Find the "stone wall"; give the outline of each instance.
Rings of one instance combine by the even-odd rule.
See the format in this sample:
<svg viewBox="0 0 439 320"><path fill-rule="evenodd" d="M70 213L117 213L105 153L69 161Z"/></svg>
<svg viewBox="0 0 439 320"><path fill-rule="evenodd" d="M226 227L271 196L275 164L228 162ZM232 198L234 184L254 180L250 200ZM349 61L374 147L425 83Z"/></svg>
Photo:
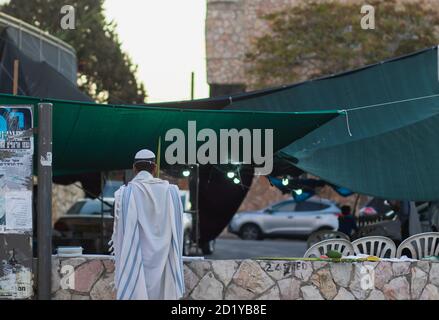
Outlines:
<svg viewBox="0 0 439 320"><path fill-rule="evenodd" d="M216 84L239 84L250 85L249 77L246 73L245 54L250 50L255 39L265 34L269 31L267 23L261 17L264 15L275 12L304 3L304 0L207 0L206 38L207 78L209 85ZM416 2L423 6L428 10L433 10L438 11L437 0L400 0L400 2ZM367 3L367 1L361 0L336 0L342 3L357 3L359 7L358 13L361 6ZM323 2L329 0L320 0Z"/></svg>
<svg viewBox="0 0 439 320"><path fill-rule="evenodd" d="M184 299L195 300L209 299L214 300L229 300L233 299L250 300L324 300L439 300L439 263L423 261L411 262L375 262L341 263L298 261L263 261L245 260L241 261L227 260L205 260L199 261L185 262L184 271L185 275L186 295ZM115 298L115 292L111 289L114 275L114 264L109 256L84 256L79 258L61 259L53 257L52 286L53 300L106 300ZM72 265L75 269L75 289L63 290L60 285L62 276L60 272L64 265ZM369 275L369 280L365 281L365 274Z"/></svg>
<svg viewBox="0 0 439 320"><path fill-rule="evenodd" d="M85 197L85 194L83 190L73 184L65 186L56 184L53 184L52 191L52 224L54 224L58 218L65 214L67 211L76 201ZM78 181L77 183L79 186L80 184Z"/></svg>

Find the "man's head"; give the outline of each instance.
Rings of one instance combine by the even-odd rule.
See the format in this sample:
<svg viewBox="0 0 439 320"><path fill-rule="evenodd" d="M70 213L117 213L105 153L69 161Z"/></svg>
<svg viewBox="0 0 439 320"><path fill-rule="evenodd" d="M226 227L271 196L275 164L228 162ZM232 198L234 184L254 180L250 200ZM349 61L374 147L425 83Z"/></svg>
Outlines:
<svg viewBox="0 0 439 320"><path fill-rule="evenodd" d="M151 151L147 149L143 149L136 153L134 160L133 167L134 174L137 174L142 171L147 171L153 175L155 175L157 166L156 165L156 159L155 154Z"/></svg>
<svg viewBox="0 0 439 320"><path fill-rule="evenodd" d="M351 210L350 206L345 205L341 207L341 209L342 215L347 216L345 215L349 215L351 214Z"/></svg>

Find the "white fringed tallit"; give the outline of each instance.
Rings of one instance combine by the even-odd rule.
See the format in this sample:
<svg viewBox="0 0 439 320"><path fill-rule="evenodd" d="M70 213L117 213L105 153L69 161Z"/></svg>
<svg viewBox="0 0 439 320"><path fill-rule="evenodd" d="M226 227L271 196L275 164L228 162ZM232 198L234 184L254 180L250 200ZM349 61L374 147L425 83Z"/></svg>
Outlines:
<svg viewBox="0 0 439 320"><path fill-rule="evenodd" d="M157 300L173 300L181 298L184 293L184 285L182 256L183 234L183 225L182 220L183 210L177 186L170 184L166 181L154 178L147 171L142 171L126 186L122 186L115 194L115 215L113 235L111 240L113 253L115 257L115 285L118 300L144 300L148 299Z"/></svg>

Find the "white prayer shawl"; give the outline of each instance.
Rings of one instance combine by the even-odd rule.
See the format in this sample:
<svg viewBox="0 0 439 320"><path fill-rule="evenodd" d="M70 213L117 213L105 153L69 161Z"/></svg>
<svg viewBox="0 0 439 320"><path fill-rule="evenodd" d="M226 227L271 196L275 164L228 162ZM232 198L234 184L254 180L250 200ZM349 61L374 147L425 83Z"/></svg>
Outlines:
<svg viewBox="0 0 439 320"><path fill-rule="evenodd" d="M171 300L180 299L184 293L184 282L182 256L183 234L183 225L182 220L183 210L177 186L170 184L166 181L155 178L146 171L142 171L126 186L122 186L115 194L115 215L113 235L111 240L113 253L115 257L115 285L118 300Z"/></svg>

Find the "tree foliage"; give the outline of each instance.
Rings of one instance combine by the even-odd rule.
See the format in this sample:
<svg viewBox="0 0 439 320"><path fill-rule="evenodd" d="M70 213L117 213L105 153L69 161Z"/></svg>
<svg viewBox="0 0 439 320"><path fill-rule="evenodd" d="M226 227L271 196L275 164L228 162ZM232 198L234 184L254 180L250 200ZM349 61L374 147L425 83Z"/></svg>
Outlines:
<svg viewBox="0 0 439 320"><path fill-rule="evenodd" d="M143 103L146 98L145 88L136 78L137 66L133 64L128 55L122 51L120 42L115 30L116 24L106 20L103 6L104 0L11 0L10 2L2 6L0 10L50 33L68 43L76 49L78 61L78 82L80 89L98 101L112 103ZM76 24L74 30L65 30L61 28L60 22L63 15L59 12L64 5L71 5L75 8Z"/></svg>
<svg viewBox="0 0 439 320"><path fill-rule="evenodd" d="M371 0L366 3L375 7L375 29L362 30L360 22L363 16L360 12L361 4L305 0L300 5L281 11L263 16L268 24L270 30L266 34L256 39L252 48L246 55L253 87L263 87L284 84L336 73L373 63L389 58L409 53L438 44L437 27L439 23L439 13L425 8L418 3L404 3L394 0Z"/></svg>

